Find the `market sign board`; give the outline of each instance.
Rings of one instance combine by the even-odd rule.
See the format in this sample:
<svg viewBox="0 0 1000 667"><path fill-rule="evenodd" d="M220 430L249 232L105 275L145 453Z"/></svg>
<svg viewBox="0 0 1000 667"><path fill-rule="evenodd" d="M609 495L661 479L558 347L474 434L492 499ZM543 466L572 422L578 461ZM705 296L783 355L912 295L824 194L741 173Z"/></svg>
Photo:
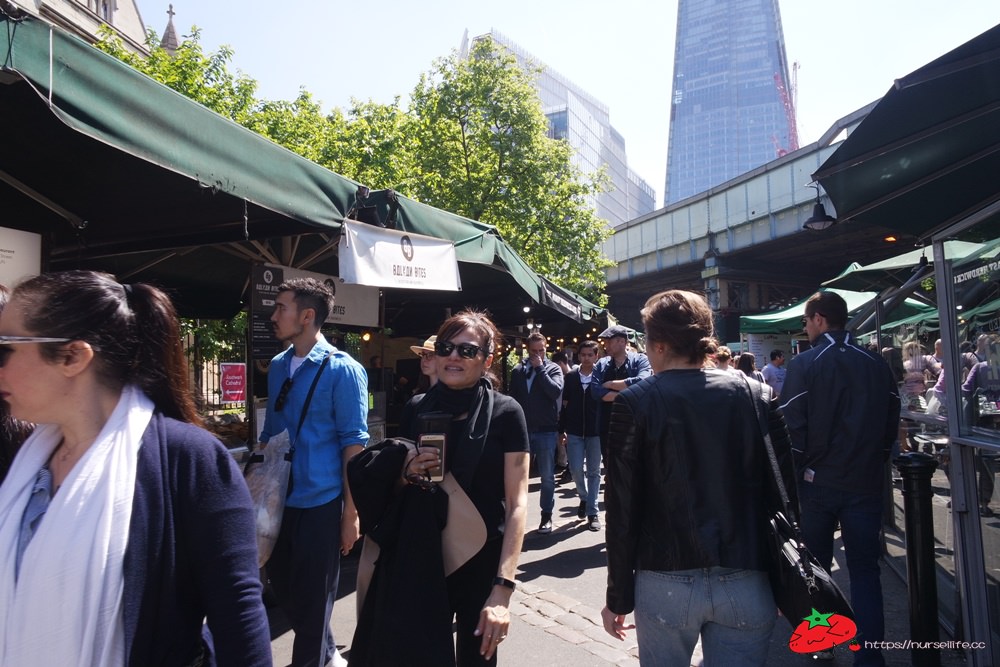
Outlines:
<svg viewBox="0 0 1000 667"><path fill-rule="evenodd" d="M42 238L40 234L7 228L0 226L0 284L11 288L20 280L26 277L38 275L41 271L41 252Z"/></svg>
<svg viewBox="0 0 1000 667"><path fill-rule="evenodd" d="M341 276L347 283L392 288L456 291L461 289L457 258L453 242L424 235L382 228L351 220L344 220L339 245L339 264Z"/></svg>
<svg viewBox="0 0 1000 667"><path fill-rule="evenodd" d="M251 310L251 358L260 360L273 358L283 347L274 337L272 325L270 321L279 287L284 281L297 278L313 278L325 283L335 293L335 304L326 320L327 324L340 324L367 327L379 327L379 288L347 283L343 278L287 267L260 263L252 268Z"/></svg>

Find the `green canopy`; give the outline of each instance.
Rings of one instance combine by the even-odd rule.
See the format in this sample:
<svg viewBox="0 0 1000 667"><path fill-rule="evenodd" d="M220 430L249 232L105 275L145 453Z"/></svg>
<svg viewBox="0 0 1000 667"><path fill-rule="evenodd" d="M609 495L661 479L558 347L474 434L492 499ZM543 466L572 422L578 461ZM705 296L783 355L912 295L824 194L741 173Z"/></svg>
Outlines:
<svg viewBox="0 0 1000 667"><path fill-rule="evenodd" d="M856 291L881 291L888 287L897 287L905 283L911 276L915 267L922 263L933 263L933 253L931 248L920 248L877 262L863 266L857 263L853 263L837 276L822 283L823 286ZM951 240L944 243L945 255L946 259L954 259L968 256L980 249L982 244Z"/></svg>
<svg viewBox="0 0 1000 667"><path fill-rule="evenodd" d="M153 282L171 290L182 314L197 317L229 317L246 301L251 263L264 261L338 276L336 248L342 220L357 204L358 184L313 163L207 109L71 35L33 17L15 19L0 13L0 114L6 127L0 158L0 199L5 207L2 225L43 235L46 269L90 268L115 273L121 280ZM599 307L554 286L530 269L492 227L400 197L399 219L406 230L456 241L463 292L422 294L386 291L386 324L401 333L424 335L439 323L445 310L471 304L489 308L501 323L524 322L523 307L532 307L535 321L576 325L600 313Z"/></svg>
<svg viewBox="0 0 1000 667"><path fill-rule="evenodd" d="M805 313L806 300L780 311L740 317L740 332L744 334L797 334L803 331L802 318ZM936 308L907 298L902 304L885 315L892 315L898 318L923 315L936 317ZM856 312L878 296L876 292L857 292L838 289L827 289L840 295L846 301L849 314Z"/></svg>

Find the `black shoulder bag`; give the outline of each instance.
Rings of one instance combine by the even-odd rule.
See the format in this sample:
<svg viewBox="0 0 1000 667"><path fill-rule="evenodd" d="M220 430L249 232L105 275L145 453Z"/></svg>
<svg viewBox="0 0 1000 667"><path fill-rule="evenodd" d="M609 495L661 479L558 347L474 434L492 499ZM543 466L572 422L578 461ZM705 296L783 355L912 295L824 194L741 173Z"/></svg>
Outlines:
<svg viewBox="0 0 1000 667"><path fill-rule="evenodd" d="M824 614L833 612L854 619L854 613L841 590L804 544L799 526L795 519L797 515L792 509L770 436L764 398L760 385L747 381L770 463L771 471L781 499L781 508L768 508L768 549L769 553L768 572L775 604L793 628L816 610Z"/></svg>

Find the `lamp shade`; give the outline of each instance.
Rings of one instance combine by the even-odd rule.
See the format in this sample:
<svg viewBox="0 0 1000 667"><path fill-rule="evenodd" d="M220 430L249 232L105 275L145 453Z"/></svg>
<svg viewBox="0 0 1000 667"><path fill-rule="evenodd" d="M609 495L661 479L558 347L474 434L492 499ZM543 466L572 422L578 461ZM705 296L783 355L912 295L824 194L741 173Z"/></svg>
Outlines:
<svg viewBox="0 0 1000 667"><path fill-rule="evenodd" d="M817 201L814 207L812 216L805 221L802 229L818 230L824 230L837 223L837 219L828 215L823 204Z"/></svg>

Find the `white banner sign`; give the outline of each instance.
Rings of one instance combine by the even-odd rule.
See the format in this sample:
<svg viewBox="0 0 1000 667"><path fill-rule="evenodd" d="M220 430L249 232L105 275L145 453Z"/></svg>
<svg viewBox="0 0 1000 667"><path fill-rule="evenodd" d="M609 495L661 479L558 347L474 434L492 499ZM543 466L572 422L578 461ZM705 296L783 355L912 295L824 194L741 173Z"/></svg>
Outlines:
<svg viewBox="0 0 1000 667"><path fill-rule="evenodd" d="M21 279L39 274L41 270L41 234L0 227L0 283L11 288Z"/></svg>
<svg viewBox="0 0 1000 667"><path fill-rule="evenodd" d="M342 278L348 283L397 288L457 291L461 289L456 253L452 242L427 236L381 228L350 220L344 220L344 230L339 242L339 270Z"/></svg>

